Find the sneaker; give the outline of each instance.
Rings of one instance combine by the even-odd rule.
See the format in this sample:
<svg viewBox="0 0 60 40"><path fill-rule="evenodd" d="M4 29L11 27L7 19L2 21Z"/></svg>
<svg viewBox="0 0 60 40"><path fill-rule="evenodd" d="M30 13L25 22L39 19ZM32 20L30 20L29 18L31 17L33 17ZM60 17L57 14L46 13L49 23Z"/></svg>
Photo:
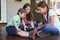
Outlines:
<svg viewBox="0 0 60 40"><path fill-rule="evenodd" d="M37 38L36 37L37 31L39 31L35 28L34 27L33 34L33 39Z"/></svg>
<svg viewBox="0 0 60 40"><path fill-rule="evenodd" d="M30 39L34 39L33 32L34 31L30 31L29 36Z"/></svg>
<svg viewBox="0 0 60 40"><path fill-rule="evenodd" d="M30 31L29 36L29 38L34 39L36 38L37 30L35 29L32 31Z"/></svg>
<svg viewBox="0 0 60 40"><path fill-rule="evenodd" d="M51 35L51 33L47 33L42 31L38 31L37 34L37 36L42 37L46 37Z"/></svg>

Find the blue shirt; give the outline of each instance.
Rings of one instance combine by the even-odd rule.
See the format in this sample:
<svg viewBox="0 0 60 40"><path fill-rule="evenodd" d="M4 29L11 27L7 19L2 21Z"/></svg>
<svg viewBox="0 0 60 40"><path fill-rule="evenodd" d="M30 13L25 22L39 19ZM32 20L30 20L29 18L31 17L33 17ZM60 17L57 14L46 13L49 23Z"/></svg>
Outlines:
<svg viewBox="0 0 60 40"><path fill-rule="evenodd" d="M59 19L57 15L54 10L50 9L49 8L48 19L49 24L50 22L50 16L54 16L54 26L60 30L60 24ZM47 14L44 14L45 19L47 20Z"/></svg>

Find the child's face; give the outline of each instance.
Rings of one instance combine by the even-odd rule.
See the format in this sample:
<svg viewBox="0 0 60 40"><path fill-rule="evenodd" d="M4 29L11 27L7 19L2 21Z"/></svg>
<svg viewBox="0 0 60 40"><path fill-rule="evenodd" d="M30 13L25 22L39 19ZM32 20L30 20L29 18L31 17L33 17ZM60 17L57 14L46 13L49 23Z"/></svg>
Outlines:
<svg viewBox="0 0 60 40"><path fill-rule="evenodd" d="M25 9L28 15L30 13L31 9L32 8L28 6L26 9L25 7Z"/></svg>
<svg viewBox="0 0 60 40"><path fill-rule="evenodd" d="M47 7L41 8L43 7L37 7L39 13L44 14L47 12Z"/></svg>
<svg viewBox="0 0 60 40"><path fill-rule="evenodd" d="M26 17L26 13L19 13L20 17L22 18Z"/></svg>

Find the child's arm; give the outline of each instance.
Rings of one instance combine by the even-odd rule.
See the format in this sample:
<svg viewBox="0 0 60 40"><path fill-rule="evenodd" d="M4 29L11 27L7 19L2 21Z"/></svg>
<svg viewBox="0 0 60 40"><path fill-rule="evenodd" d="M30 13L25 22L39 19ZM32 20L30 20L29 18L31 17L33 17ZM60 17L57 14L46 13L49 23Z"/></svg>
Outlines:
<svg viewBox="0 0 60 40"><path fill-rule="evenodd" d="M54 23L54 16L50 16L50 24L53 25Z"/></svg>
<svg viewBox="0 0 60 40"><path fill-rule="evenodd" d="M21 29L19 29L17 24L15 20L14 19L14 23L13 21L15 28L18 30L16 31L21 31Z"/></svg>
<svg viewBox="0 0 60 40"><path fill-rule="evenodd" d="M22 22L24 26L24 30L26 31L27 25L26 27L25 23L23 19Z"/></svg>
<svg viewBox="0 0 60 40"><path fill-rule="evenodd" d="M38 25L38 27L40 27L44 24L40 22Z"/></svg>
<svg viewBox="0 0 60 40"><path fill-rule="evenodd" d="M34 24L32 20L31 23L32 28L34 28Z"/></svg>
<svg viewBox="0 0 60 40"><path fill-rule="evenodd" d="M44 19L42 18L40 22L38 23L38 27L42 27L44 23Z"/></svg>
<svg viewBox="0 0 60 40"><path fill-rule="evenodd" d="M54 10L50 10L49 14L50 20L49 24L54 25L54 17L56 16L56 12Z"/></svg>

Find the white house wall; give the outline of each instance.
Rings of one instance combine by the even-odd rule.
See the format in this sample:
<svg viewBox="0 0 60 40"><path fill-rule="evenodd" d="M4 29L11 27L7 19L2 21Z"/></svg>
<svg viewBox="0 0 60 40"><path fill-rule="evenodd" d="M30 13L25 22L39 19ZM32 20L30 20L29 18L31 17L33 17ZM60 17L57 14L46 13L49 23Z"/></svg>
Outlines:
<svg viewBox="0 0 60 40"><path fill-rule="evenodd" d="M1 20L0 24L1 22L6 23L7 21L7 17L6 13L7 15L6 10L6 0L1 0Z"/></svg>
<svg viewBox="0 0 60 40"><path fill-rule="evenodd" d="M17 12L19 8L22 8L25 3L30 3L30 0L22 0L21 2L19 1L11 0L7 0L7 21L8 21L15 15L16 15Z"/></svg>

